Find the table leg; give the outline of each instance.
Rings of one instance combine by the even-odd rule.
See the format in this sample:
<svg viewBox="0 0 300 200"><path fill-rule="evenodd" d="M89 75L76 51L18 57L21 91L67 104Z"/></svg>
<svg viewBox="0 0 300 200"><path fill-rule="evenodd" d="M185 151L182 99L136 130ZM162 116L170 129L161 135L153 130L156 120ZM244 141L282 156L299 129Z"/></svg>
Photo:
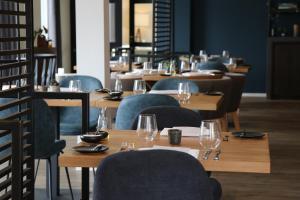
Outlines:
<svg viewBox="0 0 300 200"><path fill-rule="evenodd" d="M84 200L89 200L89 168L82 168L82 184L81 199Z"/></svg>

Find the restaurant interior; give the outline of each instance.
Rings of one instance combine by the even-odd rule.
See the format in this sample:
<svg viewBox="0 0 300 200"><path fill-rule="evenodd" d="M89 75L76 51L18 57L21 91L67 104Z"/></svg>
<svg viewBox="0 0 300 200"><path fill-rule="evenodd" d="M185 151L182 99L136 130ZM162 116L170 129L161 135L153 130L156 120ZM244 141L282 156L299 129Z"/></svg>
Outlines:
<svg viewBox="0 0 300 200"><path fill-rule="evenodd" d="M0 0L0 200L36 199L65 200L70 199L119 200L300 200L300 134L300 17L300 0L87 0Z"/></svg>

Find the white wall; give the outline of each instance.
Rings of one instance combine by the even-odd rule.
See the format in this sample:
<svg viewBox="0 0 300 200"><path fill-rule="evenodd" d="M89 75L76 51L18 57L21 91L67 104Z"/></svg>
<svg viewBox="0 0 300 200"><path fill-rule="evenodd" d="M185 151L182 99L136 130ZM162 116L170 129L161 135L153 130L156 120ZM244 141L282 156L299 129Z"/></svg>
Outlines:
<svg viewBox="0 0 300 200"><path fill-rule="evenodd" d="M34 0L33 3L33 15L34 31L40 30L38 29L41 28L41 4L40 0ZM35 41L35 47L36 45L36 39Z"/></svg>
<svg viewBox="0 0 300 200"><path fill-rule="evenodd" d="M100 79L104 87L109 87L109 81L110 77L109 68L109 27L108 23L109 21L108 16L109 4L109 0L92 0L86 1L80 0L76 0L76 34L77 56L77 74L84 75L89 75Z"/></svg>

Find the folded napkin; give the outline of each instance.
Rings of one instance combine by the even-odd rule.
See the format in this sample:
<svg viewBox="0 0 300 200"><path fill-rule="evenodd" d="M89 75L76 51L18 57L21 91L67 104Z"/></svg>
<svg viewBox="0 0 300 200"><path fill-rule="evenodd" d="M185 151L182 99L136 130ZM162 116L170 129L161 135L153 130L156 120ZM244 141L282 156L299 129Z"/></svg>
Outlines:
<svg viewBox="0 0 300 200"><path fill-rule="evenodd" d="M182 131L182 136L185 137L198 137L200 134L200 128L198 127L174 127L172 128L164 128L160 133L161 136L168 136L168 130L171 129L178 129Z"/></svg>
<svg viewBox="0 0 300 200"><path fill-rule="evenodd" d="M170 150L182 152L186 153L196 158L198 158L199 154L199 150L197 149L193 149L185 147L176 147L162 146L154 145L153 147L145 148L139 148L139 150Z"/></svg>
<svg viewBox="0 0 300 200"><path fill-rule="evenodd" d="M199 71L201 72L188 72L182 73L182 76L187 77L196 76L200 76L215 75L211 72L205 72Z"/></svg>
<svg viewBox="0 0 300 200"><path fill-rule="evenodd" d="M177 90L152 90L148 92L150 93L148 94L160 94L173 95L177 95L178 91L177 93Z"/></svg>

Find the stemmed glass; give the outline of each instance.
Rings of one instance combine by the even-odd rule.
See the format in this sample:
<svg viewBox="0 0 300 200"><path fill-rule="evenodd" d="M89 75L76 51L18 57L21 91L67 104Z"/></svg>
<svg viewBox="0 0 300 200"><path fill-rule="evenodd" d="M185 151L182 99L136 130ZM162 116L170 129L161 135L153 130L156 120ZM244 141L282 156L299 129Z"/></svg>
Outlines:
<svg viewBox="0 0 300 200"><path fill-rule="evenodd" d="M219 149L221 142L221 129L220 124L218 120L203 120L201 124L200 134L199 137L199 141L200 147L206 155L203 156L207 157L205 158L206 160L208 156L210 152L215 150L215 151Z"/></svg>
<svg viewBox="0 0 300 200"><path fill-rule="evenodd" d="M116 76L114 91L118 92L122 92L123 90L122 83L121 79L120 79L117 77Z"/></svg>
<svg viewBox="0 0 300 200"><path fill-rule="evenodd" d="M137 129L136 131L139 137L147 139L145 140L147 141L153 141L158 132L156 117L154 114L140 114L138 118L138 124Z"/></svg>
<svg viewBox="0 0 300 200"><path fill-rule="evenodd" d="M146 82L143 80L135 80L134 83L133 91L134 95L141 94L145 94L146 92Z"/></svg>
<svg viewBox="0 0 300 200"><path fill-rule="evenodd" d="M183 82L178 84L178 88L177 95L179 102L187 103L191 96L191 92L190 90L189 83L187 82Z"/></svg>
<svg viewBox="0 0 300 200"><path fill-rule="evenodd" d="M97 127L96 128L97 132L103 130L107 130L108 128L108 117L106 115L106 108L102 108L104 109L100 109L99 112L100 110L97 123Z"/></svg>
<svg viewBox="0 0 300 200"><path fill-rule="evenodd" d="M222 55L222 57L227 58L231 57L230 56L229 51L225 50L223 50Z"/></svg>
<svg viewBox="0 0 300 200"><path fill-rule="evenodd" d="M73 92L80 92L81 90L81 81L79 80L70 80L69 85L69 90Z"/></svg>

